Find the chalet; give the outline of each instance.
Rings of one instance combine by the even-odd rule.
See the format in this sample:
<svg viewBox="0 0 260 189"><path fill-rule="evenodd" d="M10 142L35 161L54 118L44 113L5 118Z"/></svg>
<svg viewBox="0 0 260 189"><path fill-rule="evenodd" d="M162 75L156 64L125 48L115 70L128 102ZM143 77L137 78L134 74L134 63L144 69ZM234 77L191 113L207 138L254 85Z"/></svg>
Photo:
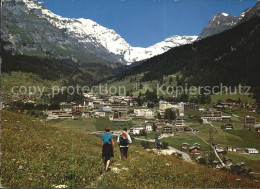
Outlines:
<svg viewBox="0 0 260 189"><path fill-rule="evenodd" d="M8 103L1 102L1 109L9 108L10 106L10 104Z"/></svg>
<svg viewBox="0 0 260 189"><path fill-rule="evenodd" d="M216 169L219 169L223 167L221 162L219 161L215 161L217 160L213 161L213 163Z"/></svg>
<svg viewBox="0 0 260 189"><path fill-rule="evenodd" d="M134 109L134 113L135 113L137 117L154 117L154 112L150 109Z"/></svg>
<svg viewBox="0 0 260 189"><path fill-rule="evenodd" d="M99 109L100 107L104 107L103 106L100 101L93 101L93 109Z"/></svg>
<svg viewBox="0 0 260 189"><path fill-rule="evenodd" d="M197 128L192 129L193 132L199 132L201 131Z"/></svg>
<svg viewBox="0 0 260 189"><path fill-rule="evenodd" d="M48 111L47 114L47 120L58 119L60 119L73 118L73 117L72 113L67 113L63 111Z"/></svg>
<svg viewBox="0 0 260 189"><path fill-rule="evenodd" d="M82 112L78 110L73 112L72 111L72 115L75 119L75 117L82 117Z"/></svg>
<svg viewBox="0 0 260 189"><path fill-rule="evenodd" d="M241 153L245 153L245 149L240 147L232 147L233 152Z"/></svg>
<svg viewBox="0 0 260 189"><path fill-rule="evenodd" d="M175 128L175 132L179 132L184 131L184 128L178 127L180 128Z"/></svg>
<svg viewBox="0 0 260 189"><path fill-rule="evenodd" d="M73 108L74 103L61 102L59 105L61 111L62 110L67 111L67 112L71 112Z"/></svg>
<svg viewBox="0 0 260 189"><path fill-rule="evenodd" d="M234 104L238 103L236 102L238 101L233 98L228 98L230 99L226 99L226 103Z"/></svg>
<svg viewBox="0 0 260 189"><path fill-rule="evenodd" d="M258 131L260 134L260 125L256 125L255 128L257 133Z"/></svg>
<svg viewBox="0 0 260 189"><path fill-rule="evenodd" d="M192 115L190 115L189 118L190 119L194 121L196 121L198 118L198 116Z"/></svg>
<svg viewBox="0 0 260 189"><path fill-rule="evenodd" d="M92 116L92 112L88 111L86 111L83 113L83 117L88 118L90 118Z"/></svg>
<svg viewBox="0 0 260 189"><path fill-rule="evenodd" d="M112 112L115 111L122 112L123 113L127 113L128 107L129 106L119 105L112 105L111 108L112 108Z"/></svg>
<svg viewBox="0 0 260 189"><path fill-rule="evenodd" d="M229 123L227 124L225 124L222 128L222 129L227 130L232 130L233 129L233 125Z"/></svg>
<svg viewBox="0 0 260 189"><path fill-rule="evenodd" d="M214 106L217 108L229 108L230 106L231 105L221 102L218 103Z"/></svg>
<svg viewBox="0 0 260 189"><path fill-rule="evenodd" d="M222 145L218 144L217 144L215 145L214 146L214 147L217 152L221 152L225 150L224 149Z"/></svg>
<svg viewBox="0 0 260 189"><path fill-rule="evenodd" d="M187 143L183 143L181 146L182 149L188 149L189 148L189 144Z"/></svg>
<svg viewBox="0 0 260 189"><path fill-rule="evenodd" d="M201 152L200 148L195 146L191 146L193 147L190 147L189 152L192 154L200 154Z"/></svg>
<svg viewBox="0 0 260 189"><path fill-rule="evenodd" d="M159 120L161 121L156 122L156 126L159 128L163 128L165 125L166 127L166 125L165 121Z"/></svg>
<svg viewBox="0 0 260 189"><path fill-rule="evenodd" d="M88 108L94 108L93 99L88 99L90 98L83 100L84 106L86 106Z"/></svg>
<svg viewBox="0 0 260 189"><path fill-rule="evenodd" d="M184 111L193 110L199 110L199 106L197 104L193 103L185 103L184 106Z"/></svg>
<svg viewBox="0 0 260 189"><path fill-rule="evenodd" d="M185 124L185 120L181 119L176 119L175 121L175 125L176 127L187 126Z"/></svg>
<svg viewBox="0 0 260 189"><path fill-rule="evenodd" d="M58 115L58 119L69 119L67 118L71 119L75 117L70 113L64 113L66 114L62 114Z"/></svg>
<svg viewBox="0 0 260 189"><path fill-rule="evenodd" d="M245 170L245 163L243 162L239 163L236 163L236 164L232 166L236 167L236 170L240 170L241 171Z"/></svg>
<svg viewBox="0 0 260 189"><path fill-rule="evenodd" d="M218 111L204 111L203 114L202 119L205 119L209 121L210 120L216 120L214 121L222 120L222 112Z"/></svg>
<svg viewBox="0 0 260 189"><path fill-rule="evenodd" d="M101 107L100 106L99 111L103 112L107 112L108 113L112 112L112 107L110 106L103 106L105 107Z"/></svg>
<svg viewBox="0 0 260 189"><path fill-rule="evenodd" d="M144 130L144 128L142 127L132 127L134 128L130 128L129 134L132 135L137 135L141 134L142 130Z"/></svg>
<svg viewBox="0 0 260 189"><path fill-rule="evenodd" d="M173 132L172 131L172 127L168 126L164 126L162 132L162 134L172 134Z"/></svg>
<svg viewBox="0 0 260 189"><path fill-rule="evenodd" d="M246 112L256 112L256 109L251 107L247 107L246 110Z"/></svg>
<svg viewBox="0 0 260 189"><path fill-rule="evenodd" d="M148 124L144 124L146 125L144 127L146 131L151 132L153 129L152 125Z"/></svg>
<svg viewBox="0 0 260 189"><path fill-rule="evenodd" d="M229 146L226 146L227 151L233 151L233 150L232 146L228 145Z"/></svg>
<svg viewBox="0 0 260 189"><path fill-rule="evenodd" d="M244 119L244 124L245 126L250 125L255 125L256 123L256 118L252 116L246 116Z"/></svg>
<svg viewBox="0 0 260 189"><path fill-rule="evenodd" d="M73 105L72 107L72 111L76 111L83 112L86 110L86 107L80 104L78 105Z"/></svg>
<svg viewBox="0 0 260 189"><path fill-rule="evenodd" d="M160 101L159 104L159 110L165 111L166 109L170 108L174 107L172 106L174 105L169 102L164 101Z"/></svg>
<svg viewBox="0 0 260 189"><path fill-rule="evenodd" d="M223 161L225 165L230 166L232 165L232 159L231 159L227 157L225 157Z"/></svg>
<svg viewBox="0 0 260 189"><path fill-rule="evenodd" d="M98 111L96 112L94 112L94 117L105 117L106 116L106 112Z"/></svg>
<svg viewBox="0 0 260 189"><path fill-rule="evenodd" d="M221 117L223 121L230 121L232 117L230 115L226 115Z"/></svg>
<svg viewBox="0 0 260 189"><path fill-rule="evenodd" d="M259 154L259 151L257 149L251 148L247 148L245 149L246 153L253 154Z"/></svg>
<svg viewBox="0 0 260 189"><path fill-rule="evenodd" d="M201 148L200 147L200 143L194 143L194 145L193 146Z"/></svg>

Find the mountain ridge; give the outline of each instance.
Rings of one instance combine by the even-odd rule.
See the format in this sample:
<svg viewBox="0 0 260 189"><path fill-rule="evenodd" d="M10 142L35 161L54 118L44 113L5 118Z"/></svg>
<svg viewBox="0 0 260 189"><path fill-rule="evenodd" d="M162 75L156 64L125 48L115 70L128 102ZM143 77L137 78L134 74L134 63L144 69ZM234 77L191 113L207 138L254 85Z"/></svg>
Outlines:
<svg viewBox="0 0 260 189"><path fill-rule="evenodd" d="M78 43L78 49L82 48L90 54L110 62L120 62L125 64L144 60L165 52L171 48L196 41L197 36L172 36L166 39L165 40L147 48L137 47L132 47L118 34L114 30L106 28L95 22L89 19L79 18L78 19L72 18L64 18L54 13L47 9L43 2L39 2L36 0L4 0L3 5L4 13L6 9L18 15L21 12L24 17L32 16L37 17L41 20L45 19L57 29L52 28L49 30L59 30L59 32L58 39L53 39L48 41L60 44L60 48L66 49L68 44ZM14 45L15 43L14 39L19 42L19 36L10 32L6 26L6 23L17 22L9 27L21 26L27 26L20 23L24 20L16 18L15 15L10 15L13 17L9 19L7 14L4 14L4 23L3 25L4 31L2 35L4 40L6 41L10 40ZM23 34L28 35L27 38L32 38L38 34L32 33L34 35ZM53 36L47 35L47 39L53 38ZM49 49L56 48L49 45ZM27 30L21 29L22 33L23 32ZM65 39L63 35L67 37ZM42 38L40 41L44 41ZM49 50L44 49L45 51Z"/></svg>

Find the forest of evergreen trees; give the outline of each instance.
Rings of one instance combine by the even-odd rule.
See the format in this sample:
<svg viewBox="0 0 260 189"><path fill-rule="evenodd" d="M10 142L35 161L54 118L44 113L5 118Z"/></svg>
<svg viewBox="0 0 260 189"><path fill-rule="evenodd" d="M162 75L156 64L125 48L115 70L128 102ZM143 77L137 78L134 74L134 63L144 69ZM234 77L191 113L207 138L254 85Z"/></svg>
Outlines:
<svg viewBox="0 0 260 189"><path fill-rule="evenodd" d="M180 72L182 76L177 85L182 85L186 83L197 86L212 86L222 84L230 86L234 86L240 84L245 85L249 85L256 87L260 82L259 72L260 68L260 17L253 17L250 20L243 22L232 29L199 41L194 43L174 48L163 54L152 58L137 66L129 69L116 77L120 80L129 75L134 75L138 73L144 73L142 81L160 80L163 75L175 74L176 72Z"/></svg>

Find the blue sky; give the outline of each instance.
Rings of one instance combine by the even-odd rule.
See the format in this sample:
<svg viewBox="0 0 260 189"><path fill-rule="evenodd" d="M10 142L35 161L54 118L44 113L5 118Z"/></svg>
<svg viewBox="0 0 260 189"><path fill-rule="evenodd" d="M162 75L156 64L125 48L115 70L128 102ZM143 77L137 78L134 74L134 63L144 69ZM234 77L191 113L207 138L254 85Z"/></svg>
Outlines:
<svg viewBox="0 0 260 189"><path fill-rule="evenodd" d="M225 12L236 16L240 15L242 11L249 7L252 7L256 4L257 0L248 0L246 1L234 0L157 0L41 0L45 2L46 7L55 13L64 17L75 18L88 18L106 27L113 29L118 33L132 46L147 47L159 42L172 35L198 35L213 16L219 12Z"/></svg>

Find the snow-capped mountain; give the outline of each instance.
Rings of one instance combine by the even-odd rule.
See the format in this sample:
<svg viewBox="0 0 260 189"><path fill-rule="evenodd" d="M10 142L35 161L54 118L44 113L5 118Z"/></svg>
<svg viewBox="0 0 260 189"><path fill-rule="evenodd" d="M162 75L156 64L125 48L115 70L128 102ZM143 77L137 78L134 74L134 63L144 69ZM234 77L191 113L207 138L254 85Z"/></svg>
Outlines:
<svg viewBox="0 0 260 189"><path fill-rule="evenodd" d="M69 18L64 18L53 13L45 7L44 3L33 0L3 0L3 17L2 21L3 25L3 30L1 34L3 40L11 43L18 51L22 53L30 51L31 52L42 50L46 52L47 51L58 56L72 56L77 58L81 54L77 51L84 51L88 56L96 57L113 62L130 63L144 60L165 52L171 48L186 44L191 43L198 38L195 36L173 36L148 48L134 47L131 46L118 34L114 30L106 28L91 20L82 18L77 19ZM62 49L66 52L59 55L57 48ZM11 48L10 43L7 48Z"/></svg>
<svg viewBox="0 0 260 189"><path fill-rule="evenodd" d="M235 26L244 15L243 16L243 12L240 17L238 17L225 13L218 13L211 19L207 25L202 31L199 36L197 40L198 40L214 35L222 32L226 30L230 29Z"/></svg>

